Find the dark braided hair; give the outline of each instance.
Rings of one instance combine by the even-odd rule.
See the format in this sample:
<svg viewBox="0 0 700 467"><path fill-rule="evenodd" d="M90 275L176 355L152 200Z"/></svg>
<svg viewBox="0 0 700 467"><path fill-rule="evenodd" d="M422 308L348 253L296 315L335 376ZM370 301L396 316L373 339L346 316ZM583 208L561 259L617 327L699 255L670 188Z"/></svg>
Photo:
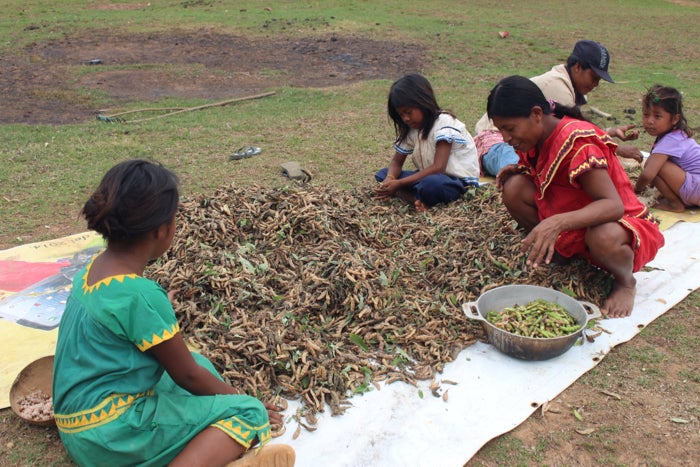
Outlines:
<svg viewBox="0 0 700 467"><path fill-rule="evenodd" d="M105 175L97 188L84 205L81 213L87 221L88 228L101 234L109 242L122 242L137 239L174 219L179 204L178 179L173 173L161 165L143 160L129 160L115 165Z"/></svg>

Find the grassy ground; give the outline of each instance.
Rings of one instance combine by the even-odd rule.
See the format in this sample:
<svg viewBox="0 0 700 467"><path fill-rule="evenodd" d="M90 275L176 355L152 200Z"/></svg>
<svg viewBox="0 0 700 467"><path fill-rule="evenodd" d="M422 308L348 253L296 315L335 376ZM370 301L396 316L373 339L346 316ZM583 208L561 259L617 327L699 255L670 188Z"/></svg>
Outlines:
<svg viewBox="0 0 700 467"><path fill-rule="evenodd" d="M10 0L0 21L0 51L7 55L39 41L58 41L72 34L88 34L96 28L109 28L113 37L157 30L215 28L220 31L262 40L281 36L363 35L426 48L422 71L434 84L440 104L452 110L471 128L485 108L485 96L498 78L515 73L531 76L565 60L577 38L592 37L608 45L612 56L611 72L619 84L603 84L591 94L591 104L623 120L623 109L637 107L643 89L657 82L677 86L685 92L689 121L700 122L700 90L697 86L700 55L694 8L661 1L594 1L576 6L554 1L537 1L514 7L487 0L470 2L468 8L447 0L427 4L390 1L368 7L366 1L325 2L323 7L307 2L283 2L268 11L257 2L239 2L234 9L223 2L122 2L138 9L118 9L111 3L77 1L53 2ZM4 162L0 167L0 219L11 220L0 224L0 246L4 247L55 237L61 223L76 232L84 228L76 219L79 204L99 178L117 160L129 157L156 158L181 174L185 192L209 191L226 179L242 183L282 184L278 164L293 158L318 175L317 180L344 186L366 183L375 168L387 163L393 136L385 114L385 99L392 77L333 88L302 88L285 86L283 75L278 86L274 97L124 127L89 121L85 124L53 126L4 125L0 157ZM126 110L145 106L141 101L123 103L81 84L81 77L107 69L74 65L61 71L74 79L74 89L50 89L74 103L89 103L96 109L120 107ZM245 143L261 146L266 154L255 164L231 164L226 156ZM207 103L201 99L163 99L148 106L191 106ZM639 146L647 149L652 141L644 136ZM510 30L508 39L498 37L499 30ZM670 29L678 34L658 34L658 30ZM61 207L61 219L54 216L56 206Z"/></svg>
<svg viewBox="0 0 700 467"><path fill-rule="evenodd" d="M418 2L381 1L276 2L267 9L261 2L183 1L128 2L7 0L0 23L0 56L14 54L33 43L58 40L99 29L113 31L114 37L150 31L211 29L262 40L278 37L327 37L331 35L358 35L426 48L423 72L434 84L440 104L454 111L471 128L483 112L486 93L500 77L516 73L531 77L564 60L577 38L593 38L607 45L612 55L611 73L619 84L603 84L589 96L591 104L626 121L640 122L639 111L632 121L623 119L623 109L637 108L642 91L656 82L676 86L685 93L687 118L694 127L700 123L700 34L697 27L700 1L598 0L575 4L550 0L505 3L487 0ZM279 175L279 163L296 159L315 174L316 182L348 187L367 183L375 169L388 163L393 136L385 114L385 96L393 77L328 88L288 86L281 78L272 97L127 127L90 122L68 125L4 125L0 161L0 249L84 231L76 215L86 195L113 162L132 157L153 157L175 170L182 177L184 193L209 192L222 183L281 185L288 182ZM474 465L571 465L596 463L618 465L670 465L669 442L690 460L700 458L698 423L700 375L696 359L700 337L698 294L694 293L630 342L614 350L601 364L564 392L557 402L562 410L534 416L512 432L490 442L469 464ZM7 410L0 412L0 465L68 465L68 461L53 429L24 426ZM64 72L73 79L73 89L38 89L96 109L144 107L144 102L123 102L79 84L94 68L67 66ZM243 144L262 146L261 158L234 164L227 156ZM161 99L148 106L192 106L210 102L204 99ZM572 408L585 408L582 422L572 415ZM643 136L638 147L647 151L652 141ZM507 40L497 36L502 29L511 32ZM600 396L603 390L621 397ZM0 89L6 98L12 87Z"/></svg>

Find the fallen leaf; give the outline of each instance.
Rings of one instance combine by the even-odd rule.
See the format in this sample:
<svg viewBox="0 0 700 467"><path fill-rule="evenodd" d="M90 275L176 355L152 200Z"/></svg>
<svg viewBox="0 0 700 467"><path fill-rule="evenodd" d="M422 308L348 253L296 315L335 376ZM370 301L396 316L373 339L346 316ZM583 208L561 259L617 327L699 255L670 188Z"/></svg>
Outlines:
<svg viewBox="0 0 700 467"><path fill-rule="evenodd" d="M672 417L670 420L675 423L686 424L690 421L682 418Z"/></svg>
<svg viewBox="0 0 700 467"><path fill-rule="evenodd" d="M579 434L583 435L587 435L591 434L596 431L594 428L588 428L586 429L576 429L575 431Z"/></svg>
<svg viewBox="0 0 700 467"><path fill-rule="evenodd" d="M617 400L621 400L621 396L615 393L604 390L601 390L601 393L605 394Z"/></svg>
<svg viewBox="0 0 700 467"><path fill-rule="evenodd" d="M659 298L655 300L663 304L667 304L667 301L666 300L662 298Z"/></svg>
<svg viewBox="0 0 700 467"><path fill-rule="evenodd" d="M600 336L602 333L602 331L598 331L594 333L586 332L584 332L584 334L588 342L594 342L596 337Z"/></svg>
<svg viewBox="0 0 700 467"><path fill-rule="evenodd" d="M299 424L305 428L307 430L311 432L315 431L317 428L317 427L306 424L302 422L299 422Z"/></svg>
<svg viewBox="0 0 700 467"><path fill-rule="evenodd" d="M445 402L447 402L448 398L448 394L449 390L447 390L443 393L442 398L442 400Z"/></svg>
<svg viewBox="0 0 700 467"><path fill-rule="evenodd" d="M440 386L438 382L434 380L433 381L429 387L433 396L436 397L440 397Z"/></svg>
<svg viewBox="0 0 700 467"><path fill-rule="evenodd" d="M573 409L573 414L577 420L578 419L579 421L583 421L583 417L582 416L577 409Z"/></svg>

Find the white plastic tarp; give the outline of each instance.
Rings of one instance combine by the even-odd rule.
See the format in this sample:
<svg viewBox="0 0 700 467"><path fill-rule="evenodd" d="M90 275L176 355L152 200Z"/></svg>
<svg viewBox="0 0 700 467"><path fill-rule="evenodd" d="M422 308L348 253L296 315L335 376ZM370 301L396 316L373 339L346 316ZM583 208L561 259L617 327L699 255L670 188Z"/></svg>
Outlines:
<svg viewBox="0 0 700 467"><path fill-rule="evenodd" d="M448 391L447 400L431 395L430 381L420 382L418 387L402 383L394 383L351 399L353 405L343 416L331 417L328 411L320 415L316 431L310 432L303 428L297 438L292 438L298 424L293 420L289 421L285 434L273 441L291 444L297 452L297 466L463 466L488 441L513 429L529 417L542 404L553 399L600 361L612 348L633 338L646 326L700 286L700 242L695 241L700 235L700 224L681 222L665 231L666 244L646 271L636 273L638 289L633 314L629 318L600 320L600 324L609 334L604 332L593 341L574 346L560 357L540 362L522 361L506 356L488 344L478 343L463 350L455 361L448 364L435 381L452 380L458 384L442 384L439 389ZM299 406L292 400L286 414L288 420Z"/></svg>

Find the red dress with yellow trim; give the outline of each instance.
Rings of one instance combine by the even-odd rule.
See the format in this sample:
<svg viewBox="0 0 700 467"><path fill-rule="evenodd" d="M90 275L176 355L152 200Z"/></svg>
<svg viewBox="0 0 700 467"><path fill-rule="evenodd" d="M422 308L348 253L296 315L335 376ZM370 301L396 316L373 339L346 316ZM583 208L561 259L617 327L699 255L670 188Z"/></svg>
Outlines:
<svg viewBox="0 0 700 467"><path fill-rule="evenodd" d="M520 164L532 178L536 188L535 203L541 220L557 214L581 209L593 201L578 183L578 176L593 169L603 169L607 171L620 196L624 206L624 216L617 221L632 234L632 248L635 254L633 271L637 271L654 258L659 249L664 245L664 238L649 210L637 197L627 174L615 154L616 145L610 136L595 125L585 121L564 117L542 146L539 156L535 160L536 148L525 154L520 152ZM561 232L554 247L564 258L579 255L591 260L585 244L586 228Z"/></svg>

